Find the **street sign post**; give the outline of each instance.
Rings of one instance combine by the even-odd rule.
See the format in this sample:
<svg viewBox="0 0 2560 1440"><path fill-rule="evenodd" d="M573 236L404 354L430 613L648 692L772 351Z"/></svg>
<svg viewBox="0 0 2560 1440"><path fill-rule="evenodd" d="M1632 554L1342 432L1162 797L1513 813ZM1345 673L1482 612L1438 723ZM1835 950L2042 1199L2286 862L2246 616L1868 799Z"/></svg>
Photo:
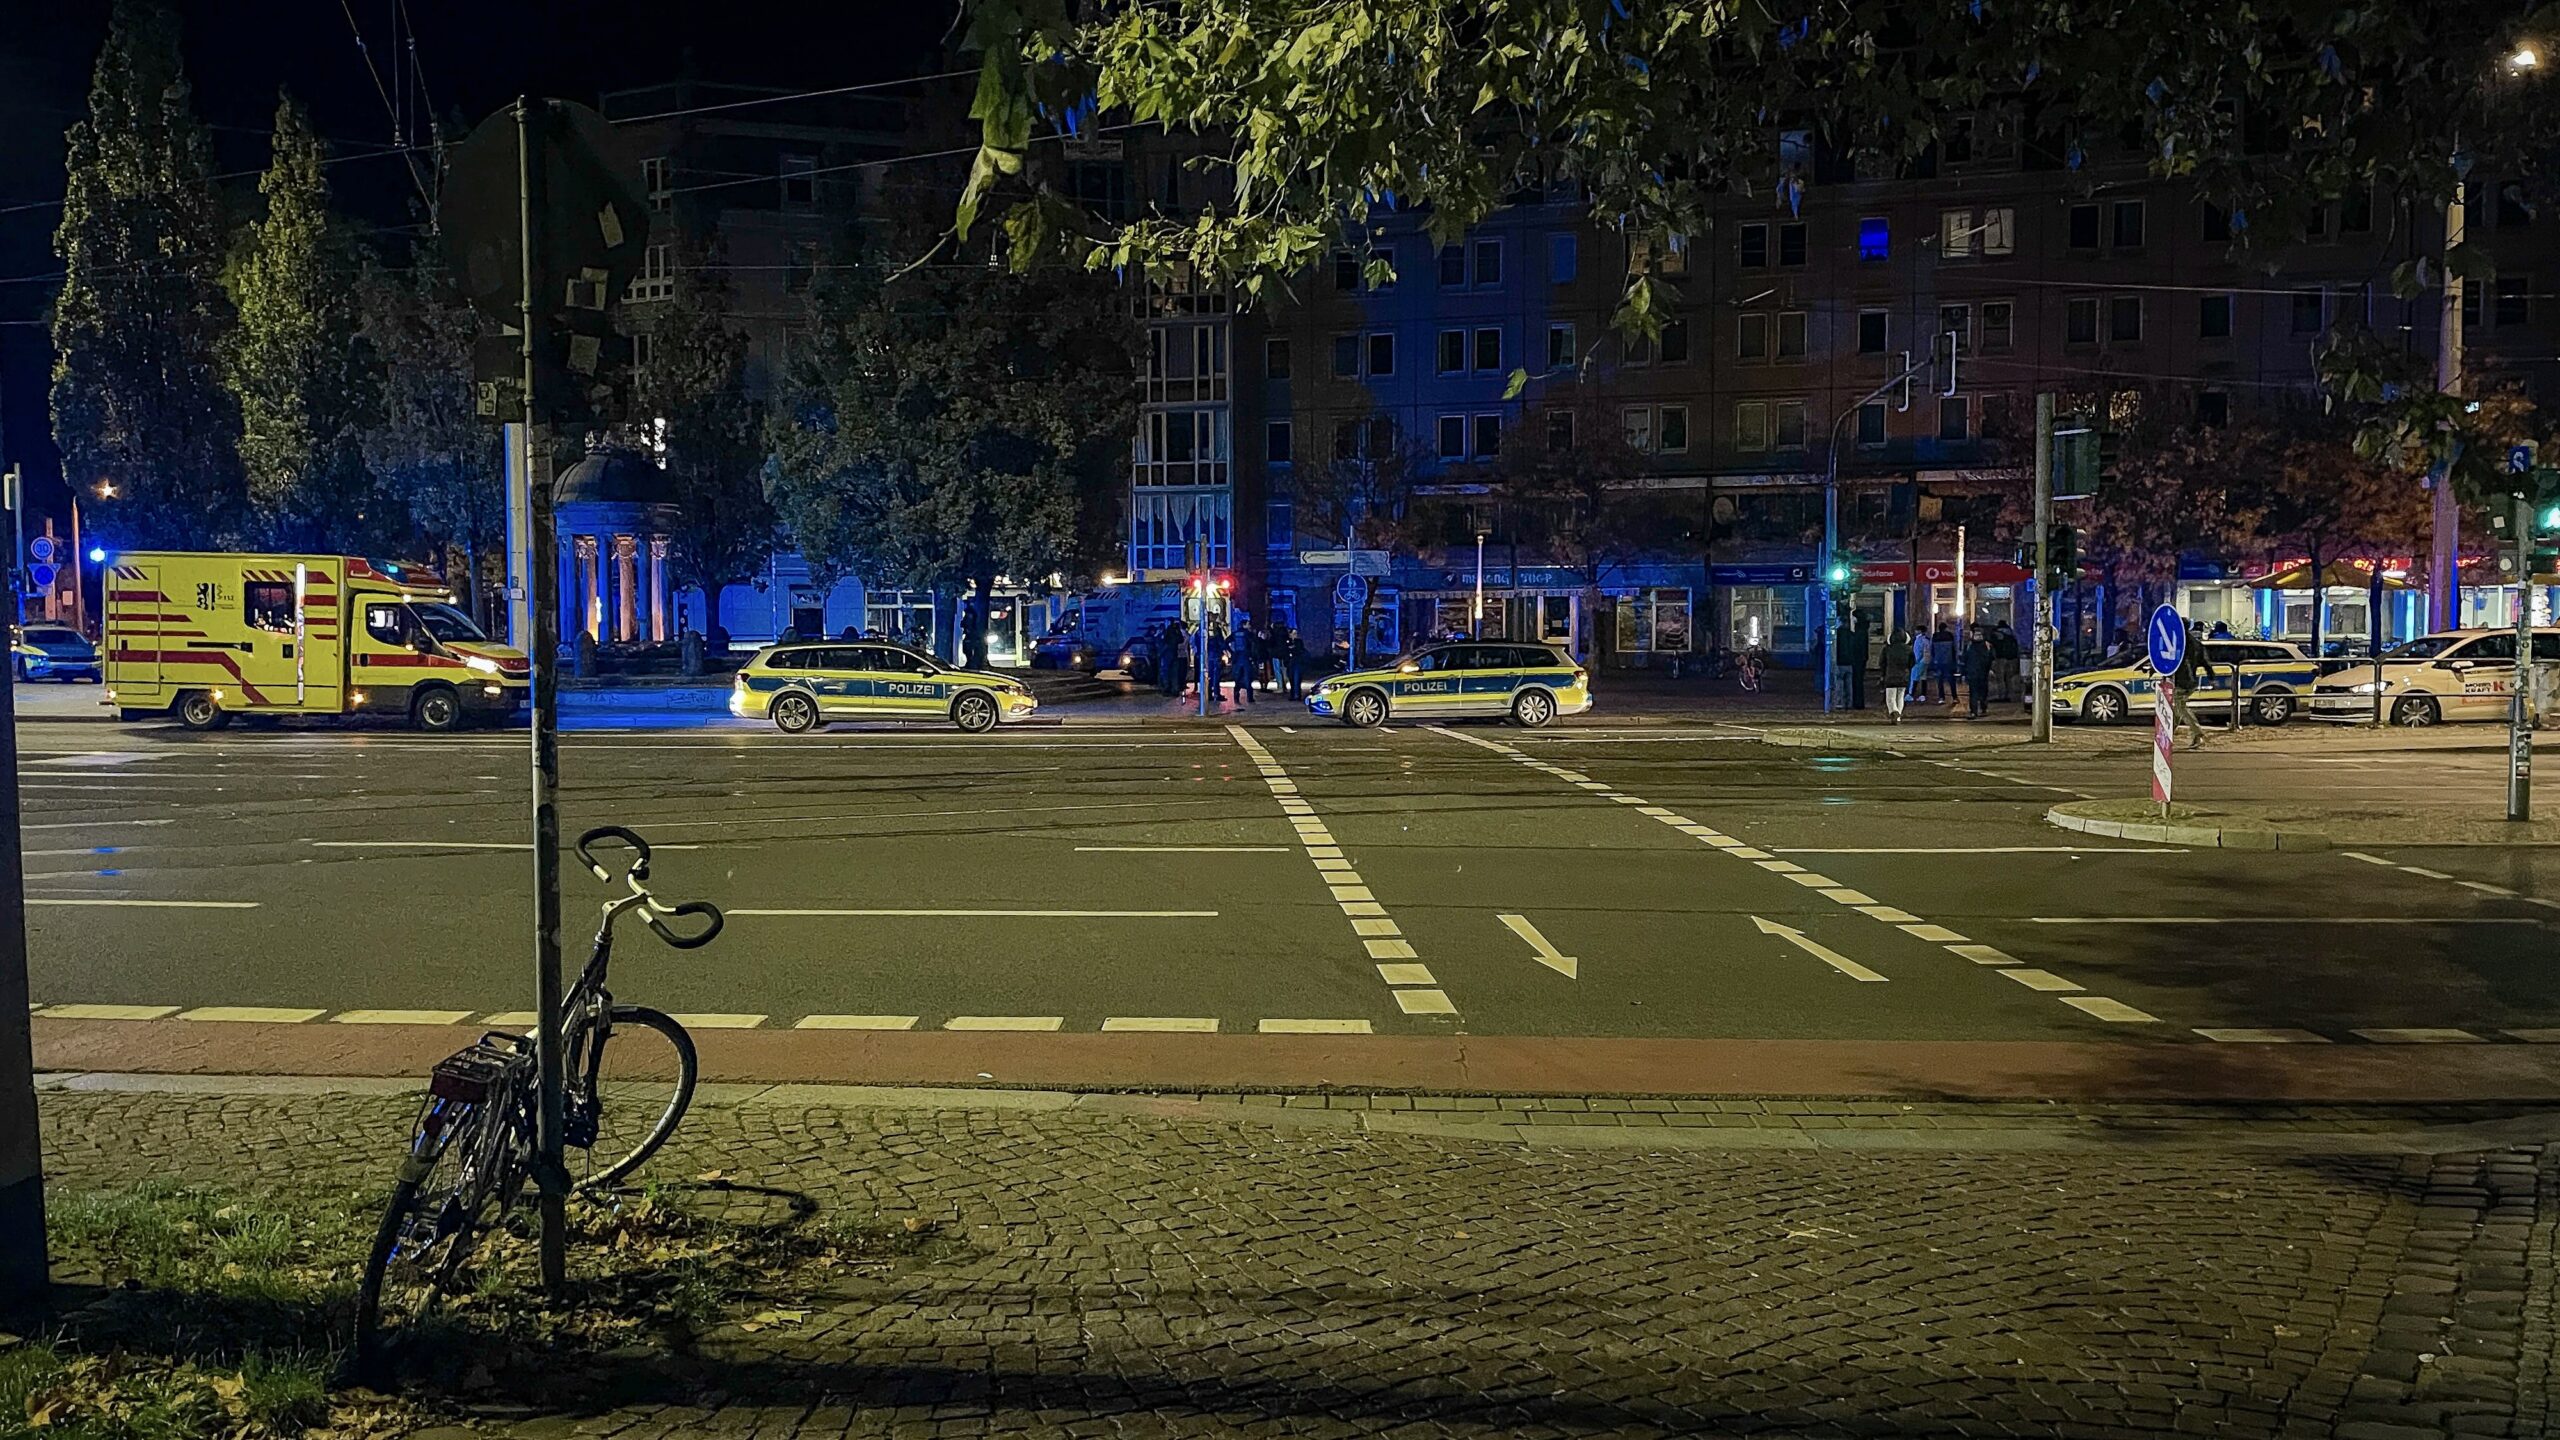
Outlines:
<svg viewBox="0 0 2560 1440"><path fill-rule="evenodd" d="M2171 803L2173 791L2171 757L2174 747L2172 679L2184 660L2188 641L2184 619L2174 607L2164 603L2153 611L2147 629L2148 652L2155 676L2155 726L2152 775L2153 798L2165 819Z"/></svg>

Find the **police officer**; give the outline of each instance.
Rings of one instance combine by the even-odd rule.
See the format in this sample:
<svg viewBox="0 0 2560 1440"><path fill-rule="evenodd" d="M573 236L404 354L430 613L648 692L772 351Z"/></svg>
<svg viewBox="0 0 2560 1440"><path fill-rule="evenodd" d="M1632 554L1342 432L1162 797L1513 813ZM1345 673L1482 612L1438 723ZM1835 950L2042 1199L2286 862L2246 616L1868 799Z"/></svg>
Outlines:
<svg viewBox="0 0 2560 1440"><path fill-rule="evenodd" d="M1257 635L1245 616L1238 613L1230 639L1230 656L1233 670L1234 700L1237 705L1251 704L1254 679L1257 667Z"/></svg>
<svg viewBox="0 0 2560 1440"><path fill-rule="evenodd" d="M1188 638L1183 621L1176 617L1169 620L1158 638L1158 654L1156 658L1156 678L1161 692L1168 697L1178 697L1182 691Z"/></svg>
<svg viewBox="0 0 2560 1440"><path fill-rule="evenodd" d="M1302 700L1301 688L1303 641L1294 626L1278 625L1278 654L1275 665L1285 666L1288 694L1293 703Z"/></svg>

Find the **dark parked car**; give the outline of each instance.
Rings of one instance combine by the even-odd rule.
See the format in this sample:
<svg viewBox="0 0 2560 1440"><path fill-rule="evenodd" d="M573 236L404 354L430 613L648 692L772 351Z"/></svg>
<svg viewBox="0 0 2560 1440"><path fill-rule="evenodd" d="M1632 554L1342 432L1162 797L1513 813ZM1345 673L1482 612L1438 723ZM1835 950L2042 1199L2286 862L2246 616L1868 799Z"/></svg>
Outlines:
<svg viewBox="0 0 2560 1440"><path fill-rule="evenodd" d="M67 683L82 681L98 684L102 679L101 661L94 645L77 631L66 625L42 623L26 625L18 633L13 647L15 671L19 679L51 679Z"/></svg>
<svg viewBox="0 0 2560 1440"><path fill-rule="evenodd" d="M1036 642L1029 661L1030 668L1081 672L1089 676L1107 667L1118 658L1116 652L1107 652L1106 647L1087 636L1072 632L1054 632L1042 637Z"/></svg>

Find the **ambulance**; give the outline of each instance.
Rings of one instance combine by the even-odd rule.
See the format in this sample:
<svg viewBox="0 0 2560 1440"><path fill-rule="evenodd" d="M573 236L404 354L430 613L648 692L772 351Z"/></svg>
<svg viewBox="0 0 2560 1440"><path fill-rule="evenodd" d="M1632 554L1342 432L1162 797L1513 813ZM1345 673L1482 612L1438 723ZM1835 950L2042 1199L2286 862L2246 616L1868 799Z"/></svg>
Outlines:
<svg viewBox="0 0 2560 1440"><path fill-rule="evenodd" d="M528 699L531 666L523 652L492 642L461 609L434 572L389 562L341 556L126 552L106 565L103 639L106 703L127 720L172 715L189 730L219 729L235 717L374 714L404 718L418 730L445 731L511 717Z"/></svg>

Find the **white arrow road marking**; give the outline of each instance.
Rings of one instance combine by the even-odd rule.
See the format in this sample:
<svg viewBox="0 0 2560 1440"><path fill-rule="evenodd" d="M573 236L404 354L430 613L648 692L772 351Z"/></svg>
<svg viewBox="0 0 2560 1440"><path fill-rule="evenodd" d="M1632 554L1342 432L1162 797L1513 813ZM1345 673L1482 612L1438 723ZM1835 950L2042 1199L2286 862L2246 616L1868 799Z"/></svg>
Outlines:
<svg viewBox="0 0 2560 1440"><path fill-rule="evenodd" d="M1860 982L1886 982L1888 978L1812 940L1800 931L1754 915L1753 920L1762 933L1780 936L1807 953Z"/></svg>
<svg viewBox="0 0 2560 1440"><path fill-rule="evenodd" d="M1569 978L1578 978L1579 959L1564 955L1524 916L1513 914L1499 914L1497 918L1532 947L1537 962Z"/></svg>

